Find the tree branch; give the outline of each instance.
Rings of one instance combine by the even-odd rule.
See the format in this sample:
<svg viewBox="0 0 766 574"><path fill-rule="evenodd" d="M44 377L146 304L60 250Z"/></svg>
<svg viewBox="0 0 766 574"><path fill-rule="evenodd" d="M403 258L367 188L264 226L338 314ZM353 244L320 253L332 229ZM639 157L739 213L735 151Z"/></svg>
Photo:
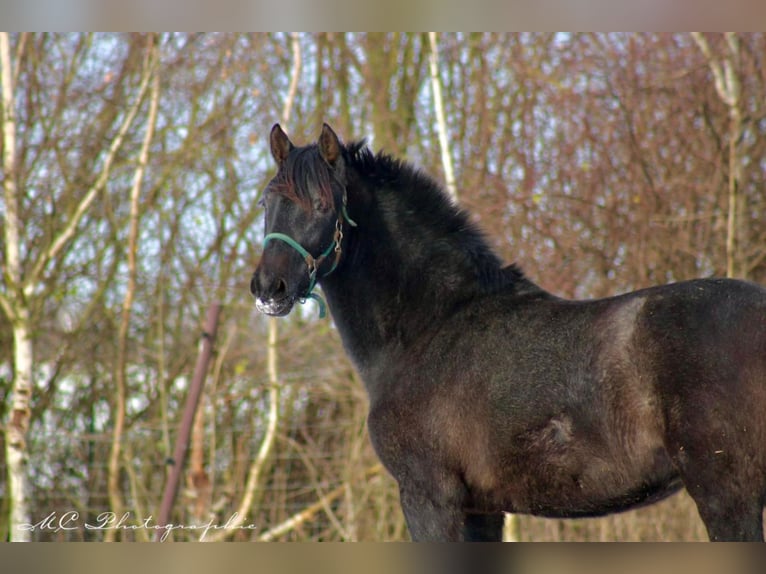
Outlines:
<svg viewBox="0 0 766 574"><path fill-rule="evenodd" d="M317 501L292 517L278 525L261 534L258 540L262 542L272 541L277 538L296 528L311 519L315 514L328 507L329 504L345 493L347 484L346 486L346 482L328 493ZM365 479L368 479L381 471L383 467L380 463L369 468L365 473Z"/></svg>
<svg viewBox="0 0 766 574"><path fill-rule="evenodd" d="M160 90L159 74L156 70L159 59L159 49L154 38L150 38L144 65L144 76L146 80L153 76L149 110L146 122L146 130L134 175L130 198L129 233L127 250L128 282L123 303L118 334L118 345L114 376L117 389L113 432L108 469L108 492L112 511L118 516L122 514L123 503L119 485L122 436L124 431L127 394L126 373L126 361L130 318L136 286L140 191L156 123ZM114 531L110 530L107 534L107 541L114 536Z"/></svg>
<svg viewBox="0 0 766 574"><path fill-rule="evenodd" d="M17 160L16 145L16 120L13 75L10 53L10 41L8 33L0 33L0 88L2 92L2 122L3 154L2 163L3 167L4 217L5 252L6 264L4 271L5 280L11 295L10 300L3 296L0 302L10 319L15 317L14 307L21 287L22 273L20 258L20 225L16 167Z"/></svg>
<svg viewBox="0 0 766 574"><path fill-rule="evenodd" d="M737 100L729 81L732 76L731 66L728 59L724 62L725 72L720 63L713 55L709 45L704 36L698 32L691 32L692 37L700 49L707 60L714 77L714 84L719 95L726 105L731 108L736 105ZM728 45L732 46L730 40Z"/></svg>
<svg viewBox="0 0 766 574"><path fill-rule="evenodd" d="M293 64L288 92L286 96L283 108L281 120L284 126L288 125L294 100L297 90L302 64L301 50L300 48L299 35L296 31L291 34L291 42L293 58Z"/></svg>
<svg viewBox="0 0 766 574"><path fill-rule="evenodd" d="M34 292L35 286L40 279L44 269L62 250L73 237L80 222L98 195L104 188L111 174L111 168L117 153L121 147L126 134L131 127L141 105L148 90L153 73L152 69L147 68L144 71L136 98L126 114L110 146L99 176L95 182L89 189L72 215L67 226L38 258L32 270L26 279L23 292L28 296Z"/></svg>
<svg viewBox="0 0 766 574"><path fill-rule="evenodd" d="M279 416L279 393L278 352L277 346L278 334L278 323L276 318L269 318L269 335L267 347L267 365L269 381L269 408L267 429L256 457L250 467L244 493L233 526L238 526L242 524L254 501L256 489L264 470L276 438ZM294 32L291 36L292 43L293 63L290 84L283 108L281 119L284 125L288 123L300 75L302 63L299 34ZM206 539L212 541L219 541L231 536L236 528L216 531L216 535Z"/></svg>
<svg viewBox="0 0 766 574"><path fill-rule="evenodd" d="M428 36L430 44L430 49L429 62L431 78L434 108L437 121L439 140L447 190L454 201L457 200L457 191L451 155L449 147L446 122L439 73L439 56L436 32L429 32Z"/></svg>

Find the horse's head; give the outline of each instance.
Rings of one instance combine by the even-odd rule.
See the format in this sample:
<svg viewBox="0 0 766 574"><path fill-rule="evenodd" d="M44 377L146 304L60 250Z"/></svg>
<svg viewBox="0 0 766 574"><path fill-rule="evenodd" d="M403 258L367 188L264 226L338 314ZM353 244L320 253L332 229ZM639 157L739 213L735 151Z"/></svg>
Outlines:
<svg viewBox="0 0 766 574"><path fill-rule="evenodd" d="M290 312L295 302L309 297L318 279L334 270L340 259L346 186L342 145L333 130L325 124L317 143L306 147L295 147L278 124L272 128L270 136L271 153L278 167L277 173L267 186L262 197L265 216L265 230L263 254L252 278L250 288L259 310L271 316L284 316Z"/></svg>

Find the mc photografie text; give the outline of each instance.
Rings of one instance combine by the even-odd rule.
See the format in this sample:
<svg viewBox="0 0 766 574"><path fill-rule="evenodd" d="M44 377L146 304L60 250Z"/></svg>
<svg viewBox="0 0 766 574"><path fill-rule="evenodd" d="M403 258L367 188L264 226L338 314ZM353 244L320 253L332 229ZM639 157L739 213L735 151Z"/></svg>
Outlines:
<svg viewBox="0 0 766 574"><path fill-rule="evenodd" d="M212 519L206 523L196 524L157 524L151 515L139 521L133 520L130 511L118 516L113 512L104 512L98 515L94 522L83 521L79 512L75 511L68 511L61 513L54 511L38 522L22 524L21 528L33 532L50 532L55 533L83 529L91 531L126 530L142 530L161 531L160 542L165 541L171 532L185 530L200 531L199 541L204 541L206 535L211 531L232 529L249 530L257 529L254 524L237 524L239 515L236 511L224 524L215 524Z"/></svg>

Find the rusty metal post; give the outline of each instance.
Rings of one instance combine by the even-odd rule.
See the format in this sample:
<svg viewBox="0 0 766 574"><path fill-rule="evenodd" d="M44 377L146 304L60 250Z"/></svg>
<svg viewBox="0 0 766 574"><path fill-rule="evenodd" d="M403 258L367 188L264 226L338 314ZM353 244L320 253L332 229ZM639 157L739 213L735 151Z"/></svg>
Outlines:
<svg viewBox="0 0 766 574"><path fill-rule="evenodd" d="M171 468L164 490L160 510L156 539L158 542L164 533L162 527L168 524L173 505L177 494L182 471L184 467L192 426L204 384L211 356L216 335L221 307L219 303L213 302L208 309L203 333L201 337L199 352L193 376L186 400L176 442L173 458L170 462Z"/></svg>

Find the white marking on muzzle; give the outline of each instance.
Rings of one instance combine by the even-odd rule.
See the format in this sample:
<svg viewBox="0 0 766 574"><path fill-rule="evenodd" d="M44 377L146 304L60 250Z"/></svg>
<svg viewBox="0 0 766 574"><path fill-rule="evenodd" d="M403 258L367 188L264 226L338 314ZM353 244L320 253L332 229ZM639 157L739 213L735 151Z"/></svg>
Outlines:
<svg viewBox="0 0 766 574"><path fill-rule="evenodd" d="M279 315L277 316L285 315L292 307L292 302L288 299L276 300L272 299L266 300L257 297L255 303L258 311L268 315Z"/></svg>

